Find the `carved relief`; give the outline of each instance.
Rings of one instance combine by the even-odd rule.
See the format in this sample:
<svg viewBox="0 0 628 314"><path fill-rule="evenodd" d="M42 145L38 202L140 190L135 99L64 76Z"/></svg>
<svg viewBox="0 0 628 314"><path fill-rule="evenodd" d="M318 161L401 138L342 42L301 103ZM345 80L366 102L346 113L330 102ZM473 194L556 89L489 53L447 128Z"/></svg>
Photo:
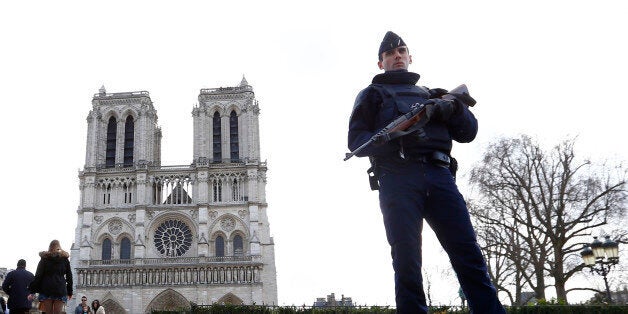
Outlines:
<svg viewBox="0 0 628 314"><path fill-rule="evenodd" d="M99 215L95 216L94 217L94 221L98 224L102 223L103 219L103 216Z"/></svg>
<svg viewBox="0 0 628 314"><path fill-rule="evenodd" d="M128 215L128 219L131 223L135 223L136 219L136 214L132 213L134 214L130 214Z"/></svg>
<svg viewBox="0 0 628 314"><path fill-rule="evenodd" d="M238 213L239 217L243 219L246 217L247 211L245 210L239 210Z"/></svg>
<svg viewBox="0 0 628 314"><path fill-rule="evenodd" d="M209 218L212 220L216 219L217 215L218 215L217 211L210 211L209 214Z"/></svg>
<svg viewBox="0 0 628 314"><path fill-rule="evenodd" d="M220 221L221 229L227 232L228 232L232 231L235 227L235 221L233 218L229 217L225 218L224 218Z"/></svg>
<svg viewBox="0 0 628 314"><path fill-rule="evenodd" d="M109 232L114 235L115 235L119 234L122 230L122 222L119 220L113 220L115 221L111 221L108 225Z"/></svg>

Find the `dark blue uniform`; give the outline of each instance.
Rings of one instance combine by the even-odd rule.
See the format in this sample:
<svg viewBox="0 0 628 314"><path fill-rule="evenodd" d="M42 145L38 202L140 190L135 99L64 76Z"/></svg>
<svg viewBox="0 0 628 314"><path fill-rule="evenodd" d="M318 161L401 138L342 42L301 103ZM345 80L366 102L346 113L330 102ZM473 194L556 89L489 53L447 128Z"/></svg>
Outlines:
<svg viewBox="0 0 628 314"><path fill-rule="evenodd" d="M506 313L488 276L486 264L480 251L465 202L456 185L452 174L446 165L432 160L434 151L450 155L453 140L464 143L472 141L477 133L477 120L464 104L456 103L454 112L447 121L430 120L424 128L426 140L410 134L378 146L363 150L358 156L371 156L375 162L379 188L379 197L388 241L390 245L395 275L395 292L398 313L428 313L421 276L421 235L423 218L429 223L447 253L473 313L479 314ZM414 103L424 103L432 97L440 97L439 91L415 86L419 78L418 74L405 71L390 71L375 76L372 85L361 91L357 98L350 120L348 137L349 149L353 151L398 116L409 111Z"/></svg>

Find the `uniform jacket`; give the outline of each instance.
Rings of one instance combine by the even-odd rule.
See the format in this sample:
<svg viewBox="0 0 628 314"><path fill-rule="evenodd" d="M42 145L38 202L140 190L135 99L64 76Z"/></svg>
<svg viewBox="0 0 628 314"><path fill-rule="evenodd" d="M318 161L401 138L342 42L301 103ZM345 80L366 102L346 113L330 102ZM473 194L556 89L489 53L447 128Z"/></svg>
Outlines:
<svg viewBox="0 0 628 314"><path fill-rule="evenodd" d="M73 294L73 281L70 263L69 260L69 254L61 249L57 252L44 251L39 254L41 258L37 268L34 280L30 286L31 293L42 293L48 296L61 297Z"/></svg>
<svg viewBox="0 0 628 314"><path fill-rule="evenodd" d="M388 71L374 77L371 85L360 92L357 96L349 124L348 141L349 150L353 151L368 140L380 130L399 116L410 111L410 106L416 103L422 104L435 97L439 97L443 94L437 89L429 89L416 86L420 76L415 73L404 71ZM435 151L439 151L449 154L451 150L453 140L463 143L472 141L476 136L478 128L477 120L464 104L456 103L454 112L449 120L445 122L430 120L423 128L428 139L427 141L419 141L418 137L410 134L378 146L374 145L362 151L357 156L391 157L397 156L402 144L405 156L422 155ZM382 90L393 90L396 96L395 102L387 101L387 97L382 94Z"/></svg>
<svg viewBox="0 0 628 314"><path fill-rule="evenodd" d="M3 291L9 295L8 303L7 304L9 309L18 309L31 308L31 301L28 301L27 297L29 293L28 287L34 279L34 275L22 267L18 267L17 269L12 271L7 274L3 283L2 286Z"/></svg>

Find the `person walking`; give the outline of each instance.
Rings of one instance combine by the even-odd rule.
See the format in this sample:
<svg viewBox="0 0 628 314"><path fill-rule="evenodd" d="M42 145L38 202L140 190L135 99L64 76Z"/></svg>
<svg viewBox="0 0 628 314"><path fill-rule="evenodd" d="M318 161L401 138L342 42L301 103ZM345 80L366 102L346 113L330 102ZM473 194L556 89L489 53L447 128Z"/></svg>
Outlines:
<svg viewBox="0 0 628 314"><path fill-rule="evenodd" d="M28 313L32 306L32 301L28 298L30 294L28 288L34 278L33 274L25 269L26 265L26 261L23 258L17 261L17 268L7 274L3 283L2 284L2 289L9 297L7 305L11 314L17 314Z"/></svg>
<svg viewBox="0 0 628 314"><path fill-rule="evenodd" d="M58 314L62 312L66 302L72 298L73 288L73 280L69 258L69 254L62 249L58 240L52 240L47 251L43 251L39 254L41 258L38 264L34 279L29 288L31 293L39 293L38 299L42 306L42 310L48 314Z"/></svg>
<svg viewBox="0 0 628 314"><path fill-rule="evenodd" d="M501 314L505 311L489 278L485 261L480 250L465 202L455 183L455 169L454 160L450 155L453 140L463 143L471 142L475 138L478 128L477 121L462 97L451 100L441 99L448 91L441 89L430 89L416 85L420 76L407 70L413 60L409 50L403 39L393 32L387 32L379 47L378 56L378 67L384 71L373 78L372 83L358 94L349 122L348 147L352 152L365 143L396 118L413 110L416 106L425 105L428 122L420 128L387 142L381 141L357 153L358 157L370 156L374 172L372 188L379 189L379 198L387 239L390 245L394 271L396 307L398 313L428 313L422 279L421 233L423 220L429 223L447 253L473 314Z"/></svg>

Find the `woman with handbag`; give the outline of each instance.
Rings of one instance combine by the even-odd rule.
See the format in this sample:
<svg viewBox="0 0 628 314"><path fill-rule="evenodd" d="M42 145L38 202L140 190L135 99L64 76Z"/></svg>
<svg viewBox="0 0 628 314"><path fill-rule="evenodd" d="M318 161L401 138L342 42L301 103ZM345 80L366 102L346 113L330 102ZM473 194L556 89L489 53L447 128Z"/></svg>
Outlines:
<svg viewBox="0 0 628 314"><path fill-rule="evenodd" d="M41 310L46 313L57 314L62 313L65 303L72 298L73 288L72 274L69 259L69 253L61 249L60 244L58 240L54 240L50 243L48 251L43 251L39 253L41 259L37 267L35 278L29 287L30 293L39 293L39 301L41 306Z"/></svg>

